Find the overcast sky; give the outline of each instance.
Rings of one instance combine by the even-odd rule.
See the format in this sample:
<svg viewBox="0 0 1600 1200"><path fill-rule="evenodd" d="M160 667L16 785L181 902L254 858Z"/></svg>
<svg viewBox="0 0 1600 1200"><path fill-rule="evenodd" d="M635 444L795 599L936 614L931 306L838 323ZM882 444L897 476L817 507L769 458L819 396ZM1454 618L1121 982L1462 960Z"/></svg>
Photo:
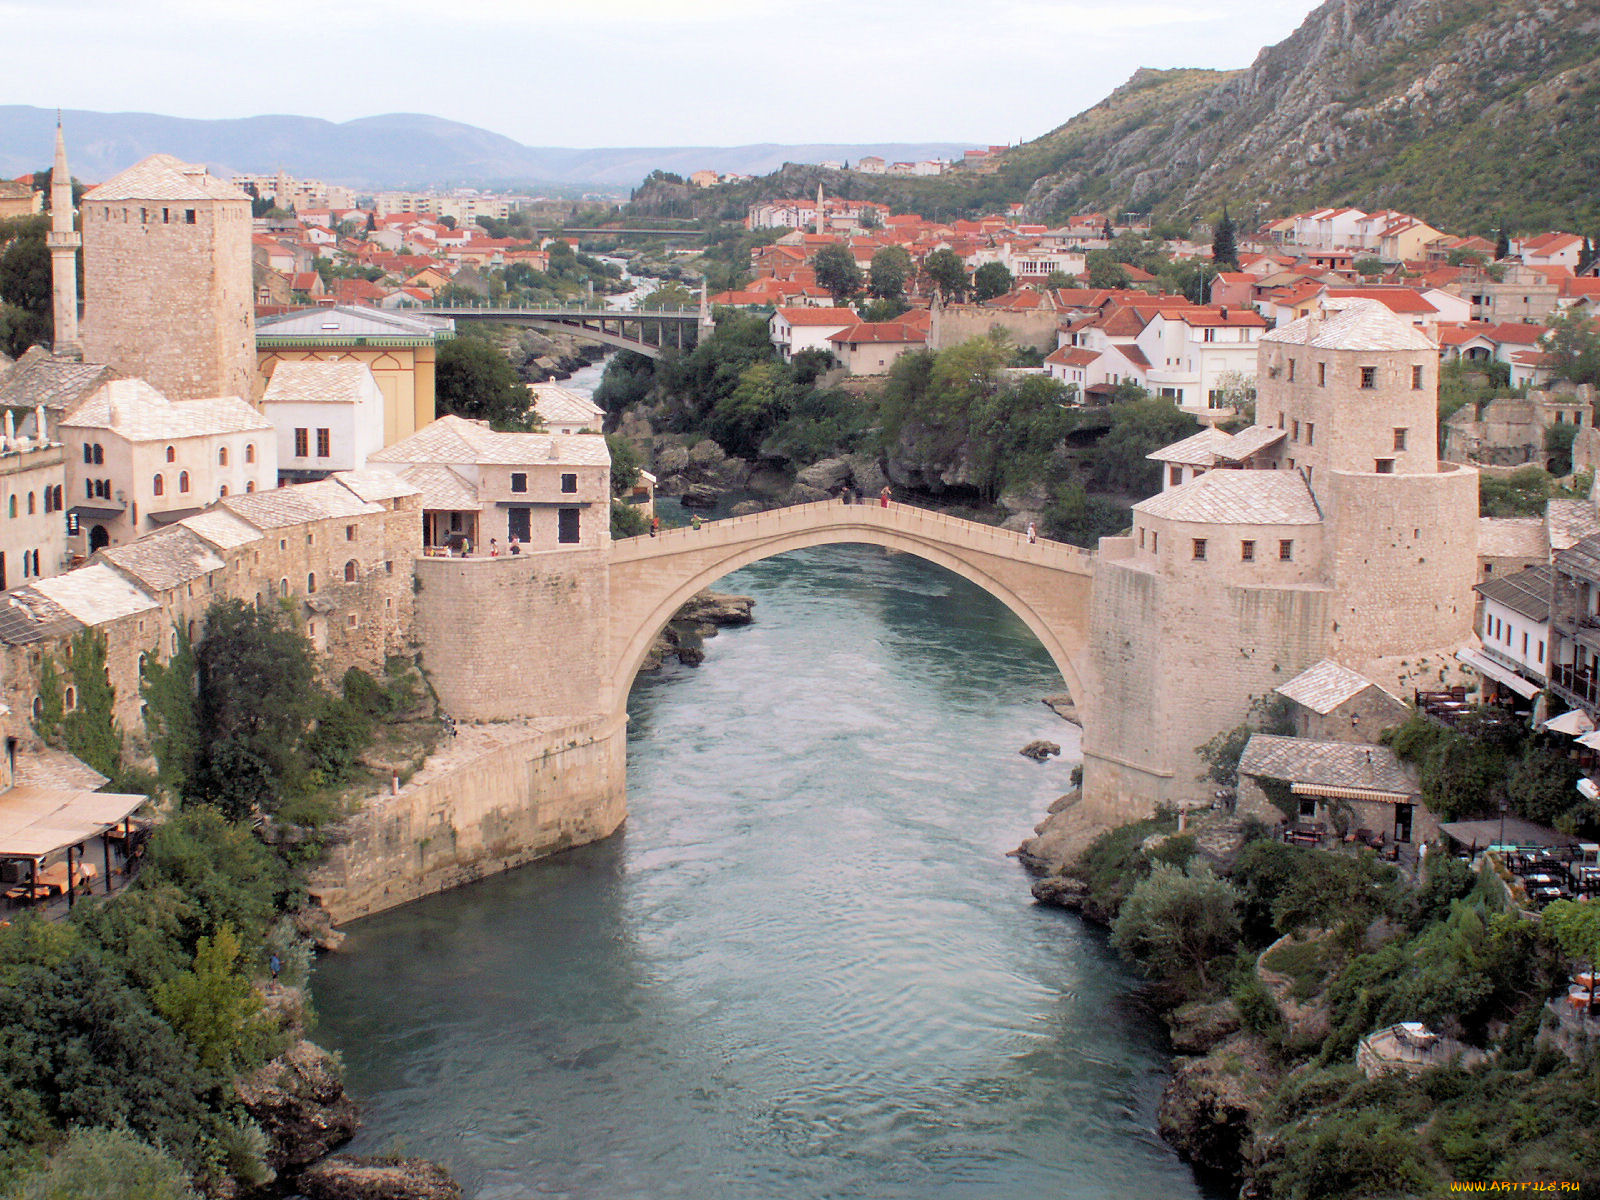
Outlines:
<svg viewBox="0 0 1600 1200"><path fill-rule="evenodd" d="M0 75L0 103L205 117L290 113L341 120L390 112L423 112L479 125L532 145L590 147L945 140L1006 143L1037 136L1094 103L1141 66L1239 68L1292 31L1316 4L1309 0L588 0L0 0L0 23L11 51Z"/></svg>

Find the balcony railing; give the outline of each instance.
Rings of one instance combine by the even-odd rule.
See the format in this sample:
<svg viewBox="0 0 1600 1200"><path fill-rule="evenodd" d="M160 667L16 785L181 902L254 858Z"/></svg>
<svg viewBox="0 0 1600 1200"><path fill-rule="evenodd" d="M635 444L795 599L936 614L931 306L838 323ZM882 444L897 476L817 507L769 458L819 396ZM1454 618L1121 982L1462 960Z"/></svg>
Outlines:
<svg viewBox="0 0 1600 1200"><path fill-rule="evenodd" d="M1550 683L1572 701L1593 708L1600 705L1600 682L1592 670L1578 668L1570 664L1556 664L1550 670Z"/></svg>

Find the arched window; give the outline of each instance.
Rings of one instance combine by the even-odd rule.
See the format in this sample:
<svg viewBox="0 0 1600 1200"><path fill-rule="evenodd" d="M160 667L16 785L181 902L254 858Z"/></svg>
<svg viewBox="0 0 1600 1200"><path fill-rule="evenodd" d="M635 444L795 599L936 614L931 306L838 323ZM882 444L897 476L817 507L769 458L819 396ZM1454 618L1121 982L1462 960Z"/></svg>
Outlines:
<svg viewBox="0 0 1600 1200"><path fill-rule="evenodd" d="M345 564L344 571L344 577L346 582L353 582L357 581L358 575L358 566L356 560L351 560Z"/></svg>
<svg viewBox="0 0 1600 1200"><path fill-rule="evenodd" d="M27 498L27 511L28 515L34 515L36 511L36 497L34 492L30 491Z"/></svg>
<svg viewBox="0 0 1600 1200"><path fill-rule="evenodd" d="M247 493L253 493L256 489L256 485L254 480L247 480L246 487Z"/></svg>
<svg viewBox="0 0 1600 1200"><path fill-rule="evenodd" d="M93 449L93 462L97 465L103 464L104 458L103 447L99 444L94 444Z"/></svg>
<svg viewBox="0 0 1600 1200"><path fill-rule="evenodd" d="M219 489L219 497L226 497L229 493L228 485L222 484Z"/></svg>
<svg viewBox="0 0 1600 1200"><path fill-rule="evenodd" d="M17 497L13 495L9 497L8 506L8 513L9 517L14 518L18 516L18 510Z"/></svg>
<svg viewBox="0 0 1600 1200"><path fill-rule="evenodd" d="M166 447L165 453L166 461L169 463L174 463L176 459L175 450L174 446L170 445Z"/></svg>
<svg viewBox="0 0 1600 1200"><path fill-rule="evenodd" d="M37 577L41 575L40 566L39 551L36 549L31 552L34 577Z"/></svg>
<svg viewBox="0 0 1600 1200"><path fill-rule="evenodd" d="M245 462L252 465L256 460L255 446L251 443L246 445L245 450Z"/></svg>
<svg viewBox="0 0 1600 1200"><path fill-rule="evenodd" d="M181 471L179 477L179 489L180 493L187 493L190 489L189 475L187 471Z"/></svg>
<svg viewBox="0 0 1600 1200"><path fill-rule="evenodd" d="M160 496L164 495L164 476L160 474L156 474L153 480L153 495Z"/></svg>
<svg viewBox="0 0 1600 1200"><path fill-rule="evenodd" d="M48 514L54 511L53 503L54 497L54 488L47 486L44 490L43 495L44 513Z"/></svg>
<svg viewBox="0 0 1600 1200"><path fill-rule="evenodd" d="M308 594L316 592L316 577L314 573L308 573L307 577L306 590Z"/></svg>
<svg viewBox="0 0 1600 1200"><path fill-rule="evenodd" d="M228 466L228 451L226 445L219 448L219 466Z"/></svg>
<svg viewBox="0 0 1600 1200"><path fill-rule="evenodd" d="M171 637L171 653L176 654L179 650L179 635L175 630Z"/></svg>
<svg viewBox="0 0 1600 1200"><path fill-rule="evenodd" d="M41 719L43 715L43 706L41 697L35 697L32 706L33 715L35 720Z"/></svg>
<svg viewBox="0 0 1600 1200"><path fill-rule="evenodd" d="M288 598L289 592L289 586L287 578L285 577L280 579L279 590L280 597Z"/></svg>
<svg viewBox="0 0 1600 1200"><path fill-rule="evenodd" d="M76 692L74 687L69 685L65 690L64 703L66 711L74 711L76 707Z"/></svg>
<svg viewBox="0 0 1600 1200"><path fill-rule="evenodd" d="M92 464L93 460L92 446L88 443L84 443L82 448L83 456L83 462L86 464Z"/></svg>

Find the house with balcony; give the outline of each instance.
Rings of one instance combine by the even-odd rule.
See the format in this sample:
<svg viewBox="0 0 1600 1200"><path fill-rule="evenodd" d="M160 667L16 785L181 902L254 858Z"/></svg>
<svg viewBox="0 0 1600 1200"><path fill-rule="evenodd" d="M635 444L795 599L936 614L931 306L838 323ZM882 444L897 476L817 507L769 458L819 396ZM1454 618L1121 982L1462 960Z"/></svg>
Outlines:
<svg viewBox="0 0 1600 1200"><path fill-rule="evenodd" d="M1548 682L1551 691L1571 706L1583 708L1592 719L1600 716L1600 534L1592 534L1554 555L1549 617Z"/></svg>
<svg viewBox="0 0 1600 1200"><path fill-rule="evenodd" d="M1551 640L1551 594L1556 572L1549 564L1539 564L1511 574L1488 578L1473 587L1480 599L1477 627L1481 648L1465 647L1457 653L1458 659L1478 672L1484 681L1487 700L1505 699L1516 705L1531 701L1547 684L1546 662Z"/></svg>

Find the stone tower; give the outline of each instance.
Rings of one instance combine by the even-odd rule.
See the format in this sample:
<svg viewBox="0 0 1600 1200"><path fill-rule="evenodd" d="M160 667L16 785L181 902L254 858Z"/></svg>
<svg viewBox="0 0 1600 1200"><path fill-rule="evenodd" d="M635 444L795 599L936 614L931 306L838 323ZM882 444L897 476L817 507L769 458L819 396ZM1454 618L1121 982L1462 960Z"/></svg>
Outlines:
<svg viewBox="0 0 1600 1200"><path fill-rule="evenodd" d="M84 354L129 376L144 378L172 400L231 395L252 398L256 359L252 275L250 197L240 189L210 176L202 165L185 163L169 155L153 155L86 193L81 206L85 273Z"/></svg>
<svg viewBox="0 0 1600 1200"><path fill-rule="evenodd" d="M50 200L51 228L47 236L52 272L54 332L52 350L58 356L82 359L78 325L77 252L82 240L75 230L70 171L68 167L59 113L58 118Z"/></svg>
<svg viewBox="0 0 1600 1200"><path fill-rule="evenodd" d="M825 210L823 185L819 182L817 191L816 204L816 233L821 236L827 232L827 220Z"/></svg>

